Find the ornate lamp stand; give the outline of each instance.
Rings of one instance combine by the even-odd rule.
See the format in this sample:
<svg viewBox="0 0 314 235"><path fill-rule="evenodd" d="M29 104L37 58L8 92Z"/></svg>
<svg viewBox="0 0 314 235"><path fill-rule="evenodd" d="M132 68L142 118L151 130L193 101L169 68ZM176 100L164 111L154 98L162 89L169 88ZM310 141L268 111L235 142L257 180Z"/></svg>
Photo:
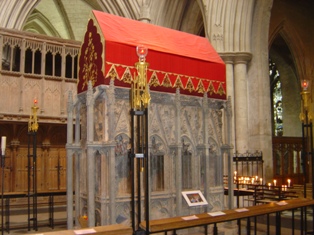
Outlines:
<svg viewBox="0 0 314 235"><path fill-rule="evenodd" d="M301 156L302 162L302 166L304 178L304 197L307 198L306 186L307 180L307 162L311 162L310 168L308 172L311 177L312 187L312 199L314 199L314 176L313 171L314 167L313 154L313 138L312 119L312 115L310 105L311 101L311 97L309 85L309 80L302 80L301 83L302 92L301 93L302 100L301 107L300 119L302 123L302 145L303 147ZM307 215L305 211L305 231L307 231ZM313 218L313 231L314 229L314 216ZM314 213L314 206L313 211Z"/></svg>
<svg viewBox="0 0 314 235"><path fill-rule="evenodd" d="M149 168L148 145L148 107L150 100L149 86L147 82L147 68L149 64L145 60L148 51L146 47L139 45L136 49L139 60L135 65L137 71L137 75L135 75L131 89L131 93L130 97L131 103L131 149L129 154L131 159L132 197L131 205L132 207L132 223L133 233L137 235L144 234L149 234ZM144 182L145 196L145 218L147 231L142 230L139 226L142 220L141 218L142 182ZM137 226L135 221L136 209L135 211L136 196L135 189L137 186Z"/></svg>
<svg viewBox="0 0 314 235"><path fill-rule="evenodd" d="M28 231L30 231L31 223L32 220L33 222L33 229L37 231L38 230L37 217L37 167L36 163L37 159L37 138L38 122L37 113L38 107L36 106L37 104L37 99L34 99L34 105L31 107L32 113L31 113L28 125L28 181ZM31 205L33 206L32 210L33 216L31 219ZM31 198L33 199L32 204L31 202ZM32 149L32 154L31 152ZM32 185L33 187L30 186Z"/></svg>

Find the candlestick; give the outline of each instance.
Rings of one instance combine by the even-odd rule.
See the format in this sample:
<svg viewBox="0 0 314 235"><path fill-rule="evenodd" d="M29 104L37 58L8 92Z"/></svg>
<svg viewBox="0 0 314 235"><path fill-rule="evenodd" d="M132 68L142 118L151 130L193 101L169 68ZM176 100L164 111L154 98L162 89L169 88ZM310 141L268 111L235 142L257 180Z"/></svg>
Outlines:
<svg viewBox="0 0 314 235"><path fill-rule="evenodd" d="M6 144L6 136L2 136L1 141L1 148L2 156L6 155L5 154Z"/></svg>

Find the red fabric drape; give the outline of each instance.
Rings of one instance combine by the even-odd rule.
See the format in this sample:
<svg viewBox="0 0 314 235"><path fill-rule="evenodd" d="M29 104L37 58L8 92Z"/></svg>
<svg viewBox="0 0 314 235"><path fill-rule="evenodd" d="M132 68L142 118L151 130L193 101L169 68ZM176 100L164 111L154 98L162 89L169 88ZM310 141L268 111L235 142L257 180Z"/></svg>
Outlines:
<svg viewBox="0 0 314 235"><path fill-rule="evenodd" d="M126 78L134 75L134 65L138 60L136 52L136 46L143 43L148 49L148 54L145 60L149 63L148 80L151 85L151 90L156 90L170 92L174 92L176 83L179 81L181 87L185 93L195 95L203 95L204 92L208 92L210 97L222 99L226 99L226 85L225 64L206 38L150 24L124 18L97 11L93 11L94 18L93 22L99 30L98 32L102 38L104 51L102 54L104 66L103 79L95 81L95 85L104 84L108 84L110 78L115 78L115 85L129 86ZM89 34L90 28L93 29L92 25L89 25L86 34ZM80 85L77 90L82 93L85 89L80 90ZM84 53L81 51L80 61ZM89 38L85 36L85 41Z"/></svg>

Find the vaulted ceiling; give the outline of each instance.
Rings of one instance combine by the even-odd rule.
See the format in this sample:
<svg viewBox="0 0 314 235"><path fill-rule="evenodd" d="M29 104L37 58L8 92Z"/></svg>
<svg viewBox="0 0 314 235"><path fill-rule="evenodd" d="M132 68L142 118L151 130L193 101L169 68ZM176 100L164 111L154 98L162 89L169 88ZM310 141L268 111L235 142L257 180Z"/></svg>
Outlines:
<svg viewBox="0 0 314 235"><path fill-rule="evenodd" d="M204 36L204 26L202 14L197 0L170 0L172 1L162 0L155 1L149 0L119 0L115 1L99 0L40 0L28 17L26 22L23 27L23 30L67 39L78 40L82 39L86 29L86 26L92 10L98 10L137 20L141 17L141 12L147 15L146 9L155 9L147 14L151 23L158 25L191 33Z"/></svg>

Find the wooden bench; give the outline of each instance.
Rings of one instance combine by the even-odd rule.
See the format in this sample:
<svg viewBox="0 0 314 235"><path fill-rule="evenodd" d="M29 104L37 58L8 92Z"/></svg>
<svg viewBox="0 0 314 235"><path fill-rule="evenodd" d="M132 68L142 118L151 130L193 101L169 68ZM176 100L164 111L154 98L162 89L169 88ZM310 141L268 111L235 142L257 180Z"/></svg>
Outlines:
<svg viewBox="0 0 314 235"><path fill-rule="evenodd" d="M298 184L294 184L292 188L296 191L297 195L302 198L304 197L304 185ZM306 186L306 198L312 198L312 184L307 183Z"/></svg>
<svg viewBox="0 0 314 235"><path fill-rule="evenodd" d="M283 188L279 186L278 186L277 186L256 185L251 187L255 188L255 192L253 196L255 201L255 204L260 203L265 203L276 202L278 201L291 199L298 198L296 191L290 188Z"/></svg>

